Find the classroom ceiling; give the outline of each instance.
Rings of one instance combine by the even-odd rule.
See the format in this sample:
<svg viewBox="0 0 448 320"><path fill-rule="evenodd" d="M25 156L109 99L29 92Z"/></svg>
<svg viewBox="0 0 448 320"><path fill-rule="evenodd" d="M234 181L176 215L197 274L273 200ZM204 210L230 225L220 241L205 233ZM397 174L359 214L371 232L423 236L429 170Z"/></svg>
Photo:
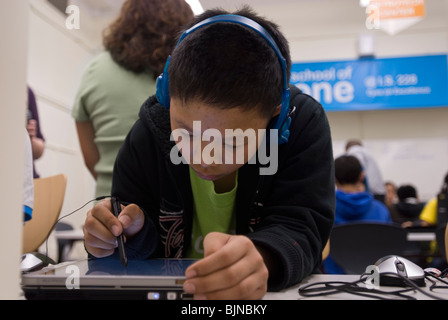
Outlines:
<svg viewBox="0 0 448 320"><path fill-rule="evenodd" d="M363 10L359 5L358 0L255 0L199 0L204 10L219 7L231 11L233 11L245 5L249 6L258 13L276 22L285 33L287 35L292 33L300 27L315 24L319 22L331 24L336 20L342 19L346 20L355 18L362 23L363 15ZM83 20L90 32L101 34L101 31L108 22L118 15L122 5L126 0L69 0L69 4L74 4L80 6L82 10L86 12L88 17ZM334 3L338 3L339 7L338 14L334 12Z"/></svg>
<svg viewBox="0 0 448 320"><path fill-rule="evenodd" d="M248 5L258 13L277 23L284 34L291 41L299 41L304 38L326 36L331 35L335 26L344 25L346 32L350 33L363 28L366 18L365 8L361 7L359 0L199 0L204 10L217 7L233 11L244 5ZM70 3L79 5L86 12L88 17L84 17L83 22L91 37L96 37L96 42L100 42L102 30L118 15L124 0L69 0ZM425 22L417 24L417 28L432 28L436 25L447 25L446 18L448 11L448 0L426 0L427 10Z"/></svg>

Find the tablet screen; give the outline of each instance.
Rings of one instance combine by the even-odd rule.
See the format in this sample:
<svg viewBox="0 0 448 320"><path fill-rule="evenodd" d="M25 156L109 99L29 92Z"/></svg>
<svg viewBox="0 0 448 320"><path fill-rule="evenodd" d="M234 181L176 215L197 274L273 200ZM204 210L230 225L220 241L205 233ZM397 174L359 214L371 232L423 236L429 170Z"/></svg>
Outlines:
<svg viewBox="0 0 448 320"><path fill-rule="evenodd" d="M37 273L44 276L61 276L66 277L68 270L75 268L81 277L100 276L114 276L118 277L123 276L152 276L183 277L187 268L198 260L180 259L160 259L138 260L129 260L126 267L123 266L118 258L113 256L99 259L90 259L68 263L66 263L42 270L43 271Z"/></svg>
<svg viewBox="0 0 448 320"><path fill-rule="evenodd" d="M86 271L86 275L100 274L104 274L118 276L122 275L133 276L173 276L180 277L184 276L186 269L196 260L170 259L135 260L129 260L127 266L123 267L119 259L115 258L106 258L104 259L92 259L87 261L88 267Z"/></svg>

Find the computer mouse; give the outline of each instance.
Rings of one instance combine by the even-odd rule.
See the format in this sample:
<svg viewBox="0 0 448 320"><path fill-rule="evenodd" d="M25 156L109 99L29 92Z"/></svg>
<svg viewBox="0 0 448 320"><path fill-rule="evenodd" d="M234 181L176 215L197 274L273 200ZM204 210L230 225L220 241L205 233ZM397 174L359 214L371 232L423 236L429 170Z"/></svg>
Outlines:
<svg viewBox="0 0 448 320"><path fill-rule="evenodd" d="M407 259L396 255L388 255L378 260L375 265L378 269L380 276L380 285L389 286L411 286L406 280L407 279L411 281L415 284L419 286L425 286L425 274L423 269L414 263Z"/></svg>
<svg viewBox="0 0 448 320"><path fill-rule="evenodd" d="M23 273L27 273L36 271L40 270L45 267L46 267L50 264L56 264L53 260L39 253L35 252L36 253L29 253L22 255L21 264L21 272Z"/></svg>

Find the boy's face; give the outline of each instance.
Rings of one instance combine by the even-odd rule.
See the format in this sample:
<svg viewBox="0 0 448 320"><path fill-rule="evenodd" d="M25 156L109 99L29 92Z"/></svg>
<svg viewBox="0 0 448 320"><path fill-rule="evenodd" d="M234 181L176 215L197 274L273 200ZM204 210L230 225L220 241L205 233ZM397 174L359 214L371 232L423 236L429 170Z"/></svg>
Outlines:
<svg viewBox="0 0 448 320"><path fill-rule="evenodd" d="M262 140L264 131L268 126L270 119L260 115L256 110L245 111L237 108L227 109L222 109L199 102L192 101L186 104L178 99L171 99L170 117L174 140L183 157L194 171L204 180L216 181L236 171L246 163L255 153ZM275 112L274 117L279 113Z"/></svg>

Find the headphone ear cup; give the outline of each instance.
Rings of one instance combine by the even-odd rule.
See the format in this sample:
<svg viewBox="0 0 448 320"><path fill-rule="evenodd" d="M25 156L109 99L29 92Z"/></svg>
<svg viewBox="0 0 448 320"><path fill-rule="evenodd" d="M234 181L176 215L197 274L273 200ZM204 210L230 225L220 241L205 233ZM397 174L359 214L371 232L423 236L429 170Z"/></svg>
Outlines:
<svg viewBox="0 0 448 320"><path fill-rule="evenodd" d="M165 66L164 71L157 79L156 84L156 97L161 105L168 109L170 109L170 102L169 87L169 83L168 70L170 62L171 57L169 57Z"/></svg>

